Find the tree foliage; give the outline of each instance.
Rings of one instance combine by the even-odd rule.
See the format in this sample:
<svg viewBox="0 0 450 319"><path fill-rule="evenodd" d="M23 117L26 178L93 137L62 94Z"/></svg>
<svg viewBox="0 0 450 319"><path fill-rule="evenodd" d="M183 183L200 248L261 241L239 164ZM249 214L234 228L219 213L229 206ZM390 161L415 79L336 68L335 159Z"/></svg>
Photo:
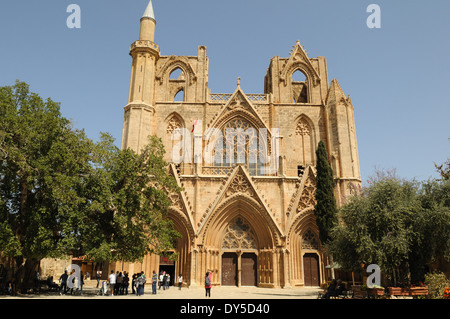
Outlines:
<svg viewBox="0 0 450 319"><path fill-rule="evenodd" d="M142 259L147 252L158 252L170 249L177 234L167 216L167 211L170 204L166 193L178 190L175 180L167 174L167 164L163 160L164 149L161 141L152 136L148 145L141 153L137 154L131 150L120 150L114 144L113 138L104 133L97 144L88 139L83 131L74 129L69 121L61 115L60 105L49 99L45 101L35 93L30 92L27 83L17 82L14 86L0 87L0 251L7 256L14 257L19 267L19 282L30 278L30 272L41 259L47 257L64 257L68 255L86 255L100 261L126 260L133 261Z"/></svg>
<svg viewBox="0 0 450 319"><path fill-rule="evenodd" d="M325 145L323 141L320 141L316 152L317 162L316 168L317 172L316 183L317 187L315 195L316 201L315 209L316 221L319 231L319 237L322 244L326 244L330 239L330 231L337 223L337 211L336 200L334 196L334 182L332 169L328 161L328 157Z"/></svg>
<svg viewBox="0 0 450 319"><path fill-rule="evenodd" d="M348 203L340 209L341 224L335 227L332 232L333 239L330 245L330 250L333 254L335 260L345 268L356 271L361 270L361 264L378 264L391 280L409 280L416 282L423 280L427 265L444 255L450 260L450 217L449 184L436 181L430 181L422 184L414 181L400 180L394 176L380 175L359 195L351 197Z"/></svg>

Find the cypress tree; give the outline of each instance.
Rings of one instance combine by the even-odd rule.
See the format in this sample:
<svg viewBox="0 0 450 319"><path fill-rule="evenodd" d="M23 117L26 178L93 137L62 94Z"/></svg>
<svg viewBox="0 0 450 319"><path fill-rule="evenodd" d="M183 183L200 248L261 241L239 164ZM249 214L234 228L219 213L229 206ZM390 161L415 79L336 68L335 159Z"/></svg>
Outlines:
<svg viewBox="0 0 450 319"><path fill-rule="evenodd" d="M337 224L337 209L336 200L334 196L334 182L332 169L328 161L328 154L324 142L320 141L316 150L317 166L316 165L317 175L316 182L317 188L315 196L316 200L315 211L317 225L319 229L319 238L322 244L323 245L329 242L331 229Z"/></svg>

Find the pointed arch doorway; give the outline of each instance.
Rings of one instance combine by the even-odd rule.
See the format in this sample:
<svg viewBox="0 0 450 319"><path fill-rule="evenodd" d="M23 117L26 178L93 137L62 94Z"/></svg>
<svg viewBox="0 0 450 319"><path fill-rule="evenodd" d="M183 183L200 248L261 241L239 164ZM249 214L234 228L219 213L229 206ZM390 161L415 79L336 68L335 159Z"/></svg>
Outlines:
<svg viewBox="0 0 450 319"><path fill-rule="evenodd" d="M241 217L237 217L228 225L222 244L222 286L257 286L257 245L255 235L251 228Z"/></svg>
<svg viewBox="0 0 450 319"><path fill-rule="evenodd" d="M307 253L303 255L304 273L304 282L305 286L320 286L320 279L319 260L319 256L315 253Z"/></svg>

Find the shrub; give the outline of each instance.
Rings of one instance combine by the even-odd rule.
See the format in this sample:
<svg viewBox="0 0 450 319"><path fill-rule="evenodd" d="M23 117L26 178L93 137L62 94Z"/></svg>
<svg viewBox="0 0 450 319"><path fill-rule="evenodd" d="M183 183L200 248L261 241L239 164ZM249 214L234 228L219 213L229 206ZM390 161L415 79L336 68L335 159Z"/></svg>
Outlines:
<svg viewBox="0 0 450 319"><path fill-rule="evenodd" d="M450 287L450 279L446 277L443 273L439 272L435 272L433 273L429 273L425 275L425 284L428 288L429 293L429 297L433 299L443 299L444 297L444 291L446 287Z"/></svg>

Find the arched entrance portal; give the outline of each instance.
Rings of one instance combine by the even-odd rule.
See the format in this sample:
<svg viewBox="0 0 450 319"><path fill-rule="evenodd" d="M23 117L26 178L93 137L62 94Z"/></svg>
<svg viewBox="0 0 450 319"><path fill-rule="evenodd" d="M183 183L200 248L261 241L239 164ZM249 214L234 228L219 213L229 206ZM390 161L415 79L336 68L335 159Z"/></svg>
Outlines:
<svg viewBox="0 0 450 319"><path fill-rule="evenodd" d="M222 256L222 285L227 286L257 286L257 243L255 233L246 221L242 217L237 217L228 226L222 241L222 251L224 252Z"/></svg>
<svg viewBox="0 0 450 319"><path fill-rule="evenodd" d="M276 261L279 257L274 249L275 243L279 244L279 234L277 225L273 223L264 206L254 198L242 193L231 194L226 197L206 219L204 223L199 237L202 238L201 248L196 259L197 270L204 275L207 271L214 270L213 283L218 285L247 286L272 287L280 280L276 273L280 270ZM200 277L199 282L204 281Z"/></svg>

